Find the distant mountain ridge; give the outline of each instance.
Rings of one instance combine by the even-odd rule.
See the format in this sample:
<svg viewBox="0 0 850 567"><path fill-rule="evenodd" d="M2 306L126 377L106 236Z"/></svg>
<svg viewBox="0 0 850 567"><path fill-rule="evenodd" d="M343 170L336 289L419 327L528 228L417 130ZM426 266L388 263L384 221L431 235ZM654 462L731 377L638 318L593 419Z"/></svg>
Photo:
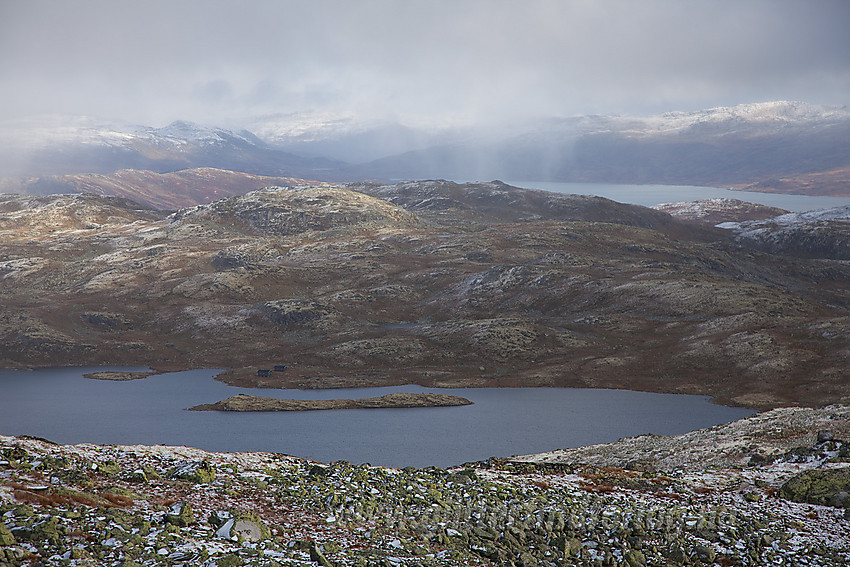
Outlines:
<svg viewBox="0 0 850 567"><path fill-rule="evenodd" d="M7 125L0 129L0 177L36 177L88 173L111 173L124 169L149 170L160 174L193 168L210 167L273 176L315 177L318 172L341 167L341 162L318 158L305 158L288 153L267 144L248 131L235 132L221 128L209 128L185 121L177 121L161 128L105 122L85 117L60 117Z"/></svg>
<svg viewBox="0 0 850 567"><path fill-rule="evenodd" d="M441 177L460 179L495 178L521 180L647 184L680 184L718 186L742 186L774 179L841 170L850 164L850 111L795 103L766 103L688 113L670 113L644 118L630 117L588 116L540 121L536 129L514 136L468 143L447 144L388 157L350 168L351 176L414 179ZM800 187L808 194L850 195L850 189L839 177L824 175Z"/></svg>
<svg viewBox="0 0 850 567"><path fill-rule="evenodd" d="M87 118L50 119L0 126L0 178L92 173L108 174L123 169L149 170L160 173L203 167L232 170L257 175L293 177L335 182L373 180L383 182L408 179L497 179L609 183L707 185L815 195L850 196L850 108L777 101L639 117L595 115L541 119L509 128L480 130L469 127L415 127L389 121L358 121L353 118L302 114L266 116L250 123L253 131L205 127L181 120L161 128L110 123Z"/></svg>

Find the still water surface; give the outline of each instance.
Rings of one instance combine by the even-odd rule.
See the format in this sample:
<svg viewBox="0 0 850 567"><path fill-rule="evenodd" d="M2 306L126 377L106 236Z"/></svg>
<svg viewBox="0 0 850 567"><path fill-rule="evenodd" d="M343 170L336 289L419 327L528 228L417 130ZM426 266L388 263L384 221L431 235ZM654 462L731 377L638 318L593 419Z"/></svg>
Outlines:
<svg viewBox="0 0 850 567"><path fill-rule="evenodd" d="M754 412L711 404L706 397L596 389L540 388L496 389L429 389L416 386L335 390L285 390L236 388L213 380L216 370L197 370L172 373L126 382L101 381L83 378L82 373L106 368L58 368L33 371L0 371L0 435L37 435L59 443L150 444L186 445L214 451L270 451L330 462L336 460L391 466L448 466L495 456L507 456L601 443L644 433L677 434L746 417ZM371 397L397 392L437 392L463 396L475 403L464 407L280 412L189 412L184 408L203 403L210 403L241 393L280 398L319 399ZM143 370L111 366L110 370Z"/></svg>
<svg viewBox="0 0 850 567"><path fill-rule="evenodd" d="M721 188L694 186L610 184L596 183L570 183L535 181L505 181L510 185L526 188L538 189L561 193L572 194L597 195L623 203L634 204L651 207L657 204L684 201L690 201L714 198L729 198L781 208L790 211L799 212L850 205L850 197L822 197L802 195L792 195L730 190Z"/></svg>

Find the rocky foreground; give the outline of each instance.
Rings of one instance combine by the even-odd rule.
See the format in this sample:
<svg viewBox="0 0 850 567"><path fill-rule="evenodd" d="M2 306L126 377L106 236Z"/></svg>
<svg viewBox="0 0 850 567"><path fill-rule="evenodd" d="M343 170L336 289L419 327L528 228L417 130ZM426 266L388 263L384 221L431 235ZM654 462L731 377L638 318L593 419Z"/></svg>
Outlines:
<svg viewBox="0 0 850 567"><path fill-rule="evenodd" d="M850 445L840 440L850 427L850 406L833 406L821 409L778 409L730 424L677 437L652 437L653 451L637 450L634 440L580 449L567 460L566 453L472 463L454 469L392 469L340 462L321 464L283 455L264 453L220 454L183 447L57 445L41 439L0 437L0 565L199 565L210 567L245 565L589 565L606 566L679 565L846 565L850 560ZM660 456L665 451L693 457L678 460ZM623 462L630 468L607 465Z"/></svg>
<svg viewBox="0 0 850 567"><path fill-rule="evenodd" d="M239 394L212 404L201 404L188 409L195 411L306 411L348 409L412 408L419 407L446 407L468 405L474 403L462 397L441 394L425 393L418 394L408 393L394 393L378 397L355 399L310 400L281 399Z"/></svg>

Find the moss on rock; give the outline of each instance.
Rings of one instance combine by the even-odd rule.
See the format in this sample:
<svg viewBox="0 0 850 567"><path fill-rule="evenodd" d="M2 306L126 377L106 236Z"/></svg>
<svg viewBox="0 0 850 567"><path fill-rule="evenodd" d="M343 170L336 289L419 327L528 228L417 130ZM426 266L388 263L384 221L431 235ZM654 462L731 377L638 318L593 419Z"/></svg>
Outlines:
<svg viewBox="0 0 850 567"><path fill-rule="evenodd" d="M780 489L780 496L791 501L845 508L850 508L850 468L826 470L811 470L805 471L788 480Z"/></svg>

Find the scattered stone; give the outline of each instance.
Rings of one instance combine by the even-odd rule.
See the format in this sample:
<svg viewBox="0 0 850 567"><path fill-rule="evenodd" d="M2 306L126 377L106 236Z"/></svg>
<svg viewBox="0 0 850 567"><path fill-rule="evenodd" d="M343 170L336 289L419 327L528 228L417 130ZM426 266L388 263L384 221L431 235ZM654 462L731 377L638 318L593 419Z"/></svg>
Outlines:
<svg viewBox="0 0 850 567"><path fill-rule="evenodd" d="M322 464L286 456L263 453L216 454L183 447L58 446L44 441L0 436L0 452L25 466L0 472L0 564L23 565L25 555L38 554L43 563L81 567L85 565L196 565L207 567L254 565L260 567L320 565L406 567L453 567L459 565L574 565L642 567L653 565L799 565L829 567L850 563L850 518L842 511L773 498L780 486L803 471L841 471L828 458L840 447L834 439L819 457L790 463L780 451L776 460L756 467L693 465L666 473L570 463L516 463L495 459L446 470L436 468L399 470L340 462ZM84 471L91 488L83 491L72 474L61 490L44 480L58 479L59 467ZM736 429L752 450L760 448L753 434L763 415L746 420ZM148 483L133 483L129 474L112 476L110 467L91 466L112 462L124 471L147 470ZM698 439L705 444L710 434L722 440L723 428L710 428ZM198 470L207 470L208 483L191 480ZM781 422L763 424L776 436ZM600 453L622 445L598 446ZM638 455L622 454L625 463ZM838 408L830 408L831 415L843 415Z"/></svg>

